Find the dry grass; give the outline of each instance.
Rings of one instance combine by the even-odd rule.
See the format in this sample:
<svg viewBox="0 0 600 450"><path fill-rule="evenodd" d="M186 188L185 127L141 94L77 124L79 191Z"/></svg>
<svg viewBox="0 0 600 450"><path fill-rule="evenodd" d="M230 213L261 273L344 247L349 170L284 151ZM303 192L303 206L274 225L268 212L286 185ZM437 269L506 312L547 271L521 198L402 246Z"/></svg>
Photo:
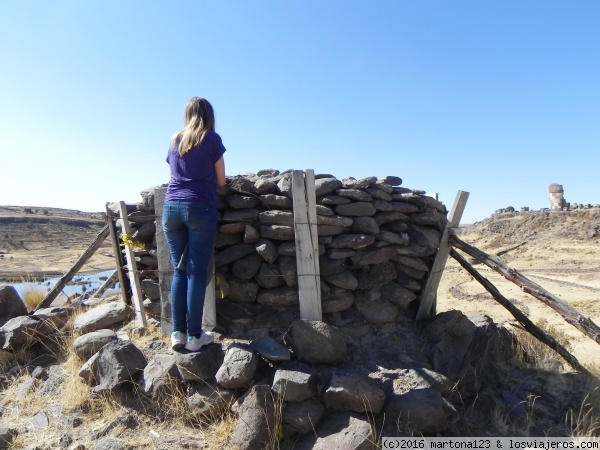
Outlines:
<svg viewBox="0 0 600 450"><path fill-rule="evenodd" d="M21 283L26 284L20 294L28 312L34 311L36 308L46 296L48 292L47 288L43 285L36 281L34 277L30 276L26 276L21 278Z"/></svg>
<svg viewBox="0 0 600 450"><path fill-rule="evenodd" d="M57 443L65 430L60 420L52 418L49 412L58 408L62 416L83 416L85 425L69 430L77 444L94 446L92 435L107 426L116 422L133 411L119 396L111 392L96 396L91 396L91 388L78 375L83 362L74 352L73 343L75 337L69 331L55 334L53 345L48 345L48 349L53 349L57 362L66 372L66 377L56 392L50 395L39 395L42 382L37 381L24 397L18 394L20 387L32 380L26 366L31 363L29 352L19 352L12 358L0 362L0 368L4 371L13 366L21 367L15 382L3 392L0 407L4 420L19 426L31 426L27 419L44 410L51 419L49 426L35 433L20 434L13 443L13 448L29 448L39 444L41 435L45 443ZM135 448L162 449L179 449L178 439L201 440L207 444L209 449L233 449L230 443L235 425L235 417L229 407L209 417L194 415L189 409L185 392L178 388L156 400L148 399L135 383L128 383L132 398L139 400L134 414L139 418L140 424L132 430L119 424L110 431L110 436L119 437ZM149 335L158 335L158 330L148 327ZM142 340L141 335L132 340ZM169 443L169 438L173 439L173 444ZM70 323L76 318L72 316Z"/></svg>
<svg viewBox="0 0 600 450"><path fill-rule="evenodd" d="M568 366L557 353L524 330L518 328L514 331L515 341L515 357L506 362L506 366L497 372L499 376L509 374L512 367L537 371L537 388L543 391L545 395L554 399L554 407L567 412L562 425L554 426L544 430L550 436L560 436L587 437L600 436L600 368L597 364L589 368L591 375L573 373ZM498 407L494 413L493 425L502 436L530 436L533 429L539 433L539 420L544 414L539 411L536 404L539 396L530 394L515 407L525 408L526 420L516 421L510 417L512 412ZM543 319L535 324L552 336L570 351L569 337ZM511 385L511 380L505 379L502 384Z"/></svg>
<svg viewBox="0 0 600 450"><path fill-rule="evenodd" d="M592 376L587 379L583 390L586 394L579 407L570 411L566 419L566 424L569 429L572 436L596 437L600 436L600 366L597 363L590 368Z"/></svg>

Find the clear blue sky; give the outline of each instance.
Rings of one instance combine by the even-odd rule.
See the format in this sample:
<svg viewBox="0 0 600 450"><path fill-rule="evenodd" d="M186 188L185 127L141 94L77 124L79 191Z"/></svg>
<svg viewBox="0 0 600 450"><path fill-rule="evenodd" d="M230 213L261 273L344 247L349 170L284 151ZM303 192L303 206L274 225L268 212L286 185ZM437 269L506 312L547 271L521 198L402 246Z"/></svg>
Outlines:
<svg viewBox="0 0 600 450"><path fill-rule="evenodd" d="M0 1L0 205L59 207L102 212L107 201L139 202L141 189L168 182L168 166L164 161L170 137L182 124L183 109L190 96L209 98L216 111L217 129L226 147L226 174L235 175L266 169L311 169L341 178L392 175L402 177L404 187L438 193L449 210L459 190L471 192L462 223L478 221L506 206L540 208L549 206L548 188L551 183L563 184L569 202L599 204L600 144L600 3L596 0L560 1L499 0L283 1L79 1Z"/></svg>

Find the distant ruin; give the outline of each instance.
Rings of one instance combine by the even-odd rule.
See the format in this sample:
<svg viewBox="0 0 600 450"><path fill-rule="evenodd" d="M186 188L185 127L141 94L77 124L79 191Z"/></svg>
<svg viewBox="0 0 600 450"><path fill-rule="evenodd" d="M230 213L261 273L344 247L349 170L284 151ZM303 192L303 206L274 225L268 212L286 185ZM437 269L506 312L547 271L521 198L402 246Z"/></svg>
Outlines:
<svg viewBox="0 0 600 450"><path fill-rule="evenodd" d="M565 200L563 186L557 183L553 183L549 185L550 208L552 211L556 211L569 210L571 205Z"/></svg>
<svg viewBox="0 0 600 450"><path fill-rule="evenodd" d="M549 184L550 211L567 211L578 210L595 209L600 208L600 204L581 204L577 203L571 204L565 200L563 185L556 183ZM499 209L494 212L494 214L509 213L516 213L517 211L513 206L507 206L509 207ZM526 206L520 208L520 213L533 211L530 207ZM548 210L545 208L541 208L541 211Z"/></svg>

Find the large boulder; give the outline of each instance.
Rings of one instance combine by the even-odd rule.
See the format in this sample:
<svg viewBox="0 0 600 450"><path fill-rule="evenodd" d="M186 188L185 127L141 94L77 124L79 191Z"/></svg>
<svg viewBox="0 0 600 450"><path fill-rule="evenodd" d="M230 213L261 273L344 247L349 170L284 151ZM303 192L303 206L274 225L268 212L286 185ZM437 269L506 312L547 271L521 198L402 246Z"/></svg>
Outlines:
<svg viewBox="0 0 600 450"><path fill-rule="evenodd" d="M179 380L181 379L175 360L174 354L156 354L148 363L144 369L140 383L140 387L145 394L159 401L174 393L177 389Z"/></svg>
<svg viewBox="0 0 600 450"><path fill-rule="evenodd" d="M239 409L239 413L233 437L233 444L241 450L249 450L269 448L272 443L277 442L277 432L275 428L274 412L275 408L271 391L270 386L266 385L255 385L247 393Z"/></svg>
<svg viewBox="0 0 600 450"><path fill-rule="evenodd" d="M223 363L216 373L216 380L219 385L223 387L232 389L243 388L249 385L253 378L258 365L259 358L255 352L250 347L243 344L233 344L227 349Z"/></svg>
<svg viewBox="0 0 600 450"><path fill-rule="evenodd" d="M181 351L175 352L175 361L181 378L185 381L201 381L213 379L218 369L217 356L218 358L218 345L211 344L204 347L199 352L190 352L186 353Z"/></svg>
<svg viewBox="0 0 600 450"><path fill-rule="evenodd" d="M13 286L2 286L0 289L0 327L1 327L12 318L27 315L27 310L23 301L16 290Z"/></svg>
<svg viewBox="0 0 600 450"><path fill-rule="evenodd" d="M21 316L11 319L0 328L0 349L14 351L28 346L58 331L67 321L72 311L66 308L47 308L37 311L34 315L28 316Z"/></svg>
<svg viewBox="0 0 600 450"><path fill-rule="evenodd" d="M295 320L292 324L285 336L285 340L290 344L299 361L311 364L338 364L345 360L347 351L347 346L346 341L342 333L335 327L320 321Z"/></svg>
<svg viewBox="0 0 600 450"><path fill-rule="evenodd" d="M108 390L112 390L124 382L129 380L133 380L139 372L143 371L147 364L146 356L130 341L123 341L119 340L107 343L98 353L98 357L95 360L92 372L95 373L97 384L93 389L93 393L100 393Z"/></svg>

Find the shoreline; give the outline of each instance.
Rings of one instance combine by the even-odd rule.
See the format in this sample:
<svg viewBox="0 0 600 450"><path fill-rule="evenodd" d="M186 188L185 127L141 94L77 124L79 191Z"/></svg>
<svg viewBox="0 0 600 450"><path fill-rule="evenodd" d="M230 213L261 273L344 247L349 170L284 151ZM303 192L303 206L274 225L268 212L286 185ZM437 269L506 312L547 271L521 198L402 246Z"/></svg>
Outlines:
<svg viewBox="0 0 600 450"><path fill-rule="evenodd" d="M4 272L0 271L0 282L5 284L16 283L46 281L50 279L63 277L66 273L54 270L48 271L13 272ZM73 278L80 276L89 276L94 274L112 270L115 269L83 269L73 275Z"/></svg>

